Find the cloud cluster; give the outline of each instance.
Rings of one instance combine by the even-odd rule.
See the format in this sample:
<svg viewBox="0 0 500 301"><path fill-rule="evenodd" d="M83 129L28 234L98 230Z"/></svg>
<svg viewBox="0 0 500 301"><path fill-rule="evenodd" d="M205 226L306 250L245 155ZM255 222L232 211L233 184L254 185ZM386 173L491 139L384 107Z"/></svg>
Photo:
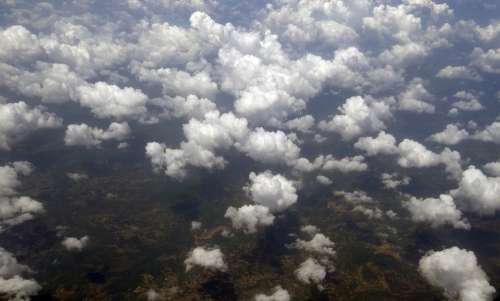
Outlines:
<svg viewBox="0 0 500 301"><path fill-rule="evenodd" d="M0 293L11 300L30 300L30 297L36 295L41 290L41 286L33 279L26 279L22 277L22 274L32 272L27 266L20 264L17 260L11 253L0 247Z"/></svg>
<svg viewBox="0 0 500 301"><path fill-rule="evenodd" d="M99 147L103 141L110 140L122 141L128 138L131 131L127 122L118 123L114 122L109 125L108 129L103 130L95 127L91 127L84 123L80 124L71 124L67 126L64 139L66 146L83 146L87 148L92 148Z"/></svg>
<svg viewBox="0 0 500 301"><path fill-rule="evenodd" d="M319 284L323 281L326 276L326 268L322 265L316 260L312 258L308 258L295 270L295 274L298 280L306 284Z"/></svg>
<svg viewBox="0 0 500 301"><path fill-rule="evenodd" d="M434 251L429 253L420 259L419 266L419 270L423 277L432 285L442 288L446 297L452 300L457 299L463 301L485 301L492 300L496 290L489 284L487 276L478 263L474 252L455 247L439 251Z"/></svg>
<svg viewBox="0 0 500 301"><path fill-rule="evenodd" d="M227 266L224 260L224 256L220 249L216 248L211 248L197 247L190 251L185 261L186 271L190 271L193 267L198 266L209 270L216 271L227 271Z"/></svg>

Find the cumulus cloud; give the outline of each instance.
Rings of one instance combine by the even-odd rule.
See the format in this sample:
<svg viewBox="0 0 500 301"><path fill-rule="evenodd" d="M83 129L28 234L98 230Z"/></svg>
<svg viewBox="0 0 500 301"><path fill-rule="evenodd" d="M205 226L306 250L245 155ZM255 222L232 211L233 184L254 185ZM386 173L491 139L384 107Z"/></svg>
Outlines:
<svg viewBox="0 0 500 301"><path fill-rule="evenodd" d="M480 48L476 47L470 55L471 59L471 63L482 71L488 73L496 74L500 74L500 48L494 49L490 49L486 51Z"/></svg>
<svg viewBox="0 0 500 301"><path fill-rule="evenodd" d="M339 171L343 173L354 172L360 172L368 170L368 165L364 161L364 157L360 156L346 157L341 159L337 159L330 155L329 155L324 158L324 163L322 169L326 171Z"/></svg>
<svg viewBox="0 0 500 301"><path fill-rule="evenodd" d="M500 195L500 178L496 177L489 177L484 175L482 171L473 166L469 166L467 170L463 171L458 188L451 191L451 195L457 200L457 204L464 210L474 212L481 215L493 215L496 211L500 209L500 200L498 196Z"/></svg>
<svg viewBox="0 0 500 301"><path fill-rule="evenodd" d="M68 178L74 181L75 182L77 182L88 179L88 175L83 173L72 173L70 172L66 174Z"/></svg>
<svg viewBox="0 0 500 301"><path fill-rule="evenodd" d="M483 170L490 175L494 177L500 177L500 162L490 162L483 165Z"/></svg>
<svg viewBox="0 0 500 301"><path fill-rule="evenodd" d="M44 207L42 203L28 196L20 196L17 190L21 183L19 179L20 175L29 175L33 169L30 163L18 161L13 163L2 166L0 166L0 231L2 231L9 227L22 223L35 217L35 215L44 212Z"/></svg>
<svg viewBox="0 0 500 301"><path fill-rule="evenodd" d="M427 90L424 85L423 81L419 78L415 78L409 85L406 90L402 92L399 96L399 101L398 106L399 110L416 112L417 113L435 113L435 106L430 103L433 99L433 97Z"/></svg>
<svg viewBox="0 0 500 301"><path fill-rule="evenodd" d="M286 126L288 129L295 130L305 133L310 133L315 124L315 120L313 116L311 115L306 115L293 119L286 122Z"/></svg>
<svg viewBox="0 0 500 301"><path fill-rule="evenodd" d="M0 123L0 149L5 150L11 150L15 143L23 139L26 135L39 129L56 128L60 127L62 124L62 119L51 113L49 113L42 107L32 107L22 101L13 103L3 103L0 101Z"/></svg>
<svg viewBox="0 0 500 301"><path fill-rule="evenodd" d="M129 87L121 88L117 86L103 82L99 82L89 85L83 85L78 88L78 97L81 105L90 109L94 115L100 118L114 118L119 120L127 118L131 118L142 119L147 111L146 106L147 96L141 91L137 89Z"/></svg>
<svg viewBox="0 0 500 301"><path fill-rule="evenodd" d="M443 194L438 198L429 198L421 199L413 197L407 202L403 203L403 206L410 212L412 220L416 222L429 223L431 227L436 228L448 224L452 225L455 229L463 229L468 230L470 229L470 225L466 218L462 217L462 212L457 208L452 197L449 195Z"/></svg>
<svg viewBox="0 0 500 301"><path fill-rule="evenodd" d="M490 142L498 144L500 144L500 122L496 121L495 121L481 130L475 132L471 137L472 139L476 139L481 141Z"/></svg>
<svg viewBox="0 0 500 301"><path fill-rule="evenodd" d="M313 258L308 258L300 265L298 269L295 270L295 274L298 280L306 284L315 283L313 284L318 284L322 282L326 276L326 268Z"/></svg>
<svg viewBox="0 0 500 301"><path fill-rule="evenodd" d="M216 248L211 248L197 247L192 250L189 253L186 260L184 262L186 266L186 271L190 271L193 267L198 266L209 270L216 271L227 271L227 266L224 260L224 256L220 249Z"/></svg>
<svg viewBox="0 0 500 301"><path fill-rule="evenodd" d="M375 156L379 154L386 154L388 155L393 154L397 154L399 151L396 145L396 139L392 135L385 132L386 131L380 131L376 138L368 137L363 137L359 138L357 142L354 145L355 148L365 151L368 156Z"/></svg>
<svg viewBox="0 0 500 301"><path fill-rule="evenodd" d="M79 252L81 251L88 245L89 241L89 237L86 235L80 238L72 237L65 237L61 243L66 249L66 250L71 251Z"/></svg>
<svg viewBox="0 0 500 301"><path fill-rule="evenodd" d="M436 77L440 78L451 79L463 79L467 80L480 81L481 77L473 70L472 70L466 66L453 66L449 65L441 69L436 75Z"/></svg>
<svg viewBox="0 0 500 301"><path fill-rule="evenodd" d="M383 183L385 189L395 189L401 186L405 186L409 184L411 180L412 179L406 176L402 177L400 176L396 173L382 173L381 177L382 185Z"/></svg>
<svg viewBox="0 0 500 301"><path fill-rule="evenodd" d="M479 265L474 252L454 247L440 251L432 251L420 259L419 266L419 271L422 275L430 284L438 287L444 290L445 296L450 299L457 299L463 301L485 301L492 300L496 290L489 284L487 275Z"/></svg>
<svg viewBox="0 0 500 301"><path fill-rule="evenodd" d="M477 96L470 92L465 91L461 90L454 94L454 97L458 100L453 103L452 102L452 107L462 111L479 111L484 109L484 107L479 100Z"/></svg>
<svg viewBox="0 0 500 301"><path fill-rule="evenodd" d="M323 175L318 175L316 178L317 182L323 185L328 186L326 185L330 185L334 182L331 179Z"/></svg>
<svg viewBox="0 0 500 301"><path fill-rule="evenodd" d="M224 217L231 219L232 224L235 229L241 229L247 233L255 233L259 227L265 227L273 224L275 217L270 211L268 207L260 205L245 205L239 208L229 207L226 211Z"/></svg>
<svg viewBox="0 0 500 301"><path fill-rule="evenodd" d="M466 139L470 136L469 132L465 129L461 129L455 124L448 124L444 130L440 132L434 134L429 137L432 141L442 144L447 145L455 145L461 142Z"/></svg>
<svg viewBox="0 0 500 301"><path fill-rule="evenodd" d="M361 135L386 129L385 122L393 116L388 105L384 102L374 100L370 98L364 98L360 96L356 96L347 99L345 103L339 108L339 114L334 116L330 121L321 121L318 126L325 131L331 131L339 133L344 140L350 140Z"/></svg>
<svg viewBox="0 0 500 301"><path fill-rule="evenodd" d="M41 290L41 286L33 279L26 279L21 276L24 273L32 272L27 266L20 264L12 254L6 250L0 247L0 293L10 299L8 300L30 300L30 297L36 295Z"/></svg>
<svg viewBox="0 0 500 301"><path fill-rule="evenodd" d="M365 191L356 190L351 192L341 191L335 191L333 195L341 197L344 199L348 202L353 204L368 203L373 203L374 199L368 195Z"/></svg>
<svg viewBox="0 0 500 301"><path fill-rule="evenodd" d="M118 123L114 122L109 125L108 129L104 130L96 127L91 127L84 123L80 124L71 124L67 126L64 139L66 145L71 146L84 146L88 148L99 147L103 141L110 140L114 140L121 141L127 139L131 131L127 122Z"/></svg>
<svg viewBox="0 0 500 301"><path fill-rule="evenodd" d="M273 290L273 293L270 295L261 294L257 294L254 299L256 301L290 301L291 299L290 295L286 289L284 289L280 286L276 286Z"/></svg>
<svg viewBox="0 0 500 301"><path fill-rule="evenodd" d="M251 172L249 176L250 183L244 188L249 195L256 204L264 206L270 209L271 212L279 212L284 210L296 203L298 198L296 189L293 182L289 180L280 174L274 175L269 171L266 171L258 174Z"/></svg>
<svg viewBox="0 0 500 301"><path fill-rule="evenodd" d="M371 219L380 219L383 217L383 213L380 209L376 207L372 208L369 208L363 205L356 205L352 210L353 212L357 212L361 213L367 217Z"/></svg>
<svg viewBox="0 0 500 301"><path fill-rule="evenodd" d="M296 241L292 246L292 247L303 250L307 252L315 253L321 255L331 256L335 256L336 252L334 249L335 244L329 238L324 235L320 233L316 233L311 240L307 241L306 240L298 239Z"/></svg>

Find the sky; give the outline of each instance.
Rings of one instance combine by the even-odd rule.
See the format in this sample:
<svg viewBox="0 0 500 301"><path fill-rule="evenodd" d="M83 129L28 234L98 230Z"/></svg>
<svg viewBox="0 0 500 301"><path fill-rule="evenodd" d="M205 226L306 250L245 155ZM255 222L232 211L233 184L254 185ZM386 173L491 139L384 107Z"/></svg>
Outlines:
<svg viewBox="0 0 500 301"><path fill-rule="evenodd" d="M0 0L0 159L0 231L7 231L46 212L42 201L23 194L21 180L45 162L30 162L28 154L49 144L60 144L60 149L102 150L138 152L149 169L175 182L186 182L204 172L220 172L244 159L256 165L240 189L248 196L249 204L231 206L221 212L237 235L248 235L272 226L278 217L301 201L300 193L314 185L328 187L347 174L369 174L399 199L400 212L386 209L360 186L355 189L336 187L334 195L354 204L353 211L369 218L384 220L403 218L433 229L446 227L465 232L476 226L470 221L496 217L500 207L500 8L498 1L366 0L325 0L225 1L221 0L35 1ZM440 250L427 250L418 263L418 271L427 282L441 289L444 297L466 301L493 300L496 291L472 250L452 245ZM311 240L297 239L293 247L312 255L296 269L296 281L318 285L334 270L335 242L310 225L303 225ZM0 247L0 292L23 301L41 290L40 282L10 251ZM185 259L186 271L196 268L225 271L232 269L224 260L224 250L214 246L194 246ZM447 185L425 189L410 188L414 182L426 186L413 175L429 169ZM294 297L280 285L270 294L255 295L256 300L290 300ZM61 243L69 250L80 251L90 242L88 237L65 237ZM73 173L67 175L76 182L89 177L85 174ZM157 292L148 292L148 300L160 300ZM40 142L25 150L30 138Z"/></svg>

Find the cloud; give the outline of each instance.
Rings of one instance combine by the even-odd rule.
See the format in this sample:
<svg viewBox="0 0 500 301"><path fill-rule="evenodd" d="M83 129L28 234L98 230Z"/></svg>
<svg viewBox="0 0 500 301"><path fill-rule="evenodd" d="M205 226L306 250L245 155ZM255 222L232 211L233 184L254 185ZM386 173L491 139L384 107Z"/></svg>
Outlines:
<svg viewBox="0 0 500 301"><path fill-rule="evenodd" d="M6 250L0 247L0 294L5 295L11 300L29 300L31 295L32 296L36 295L41 289L41 287L35 280L22 278L22 274L32 272L27 266L20 264L12 254Z"/></svg>
<svg viewBox="0 0 500 301"><path fill-rule="evenodd" d="M434 134L429 137L429 139L437 143L448 145L456 145L464 140L469 138L469 132L465 129L461 129L455 124L448 124L444 130L440 132Z"/></svg>
<svg viewBox="0 0 500 301"><path fill-rule="evenodd" d="M390 108L386 103L377 101L370 98L364 98L360 96L356 96L347 99L343 105L339 109L339 114L335 115L330 121L321 121L319 124L320 129L339 133L344 140L350 140L361 135L383 130L386 128L385 122L392 117Z"/></svg>
<svg viewBox="0 0 500 301"><path fill-rule="evenodd" d="M482 130L475 132L471 137L472 139L476 139L481 141L490 142L498 144L500 144L500 122L496 121L487 126Z"/></svg>
<svg viewBox="0 0 500 301"><path fill-rule="evenodd" d="M500 162L490 162L483 165L483 170L490 175L494 177L500 177Z"/></svg>
<svg viewBox="0 0 500 301"><path fill-rule="evenodd" d="M478 68L482 71L488 73L496 74L500 74L500 48L494 49L490 49L486 51L476 46L470 55L472 65Z"/></svg>
<svg viewBox="0 0 500 301"><path fill-rule="evenodd" d="M45 107L32 107L22 101L13 103L2 103L0 100L0 120L3 120L0 124L0 150L11 150L15 143L23 139L26 135L39 129L48 129L57 128L62 125L62 119L51 113L46 112Z"/></svg>
<svg viewBox="0 0 500 301"><path fill-rule="evenodd" d="M311 115L306 115L293 119L286 122L286 127L291 130L296 130L305 133L310 133L315 124L315 120L313 116Z"/></svg>
<svg viewBox="0 0 500 301"><path fill-rule="evenodd" d="M498 210L500 210L500 200L498 197L500 194L500 178L494 177L488 177L480 170L470 165L467 170L463 171L458 188L451 191L451 195L457 200L457 204L464 210L473 212L482 215L493 215Z"/></svg>
<svg viewBox="0 0 500 301"><path fill-rule="evenodd" d="M306 284L314 283L318 284L322 282L326 276L326 268L313 258L307 258L299 267L299 268L295 270L295 274L298 280Z"/></svg>
<svg viewBox="0 0 500 301"><path fill-rule="evenodd" d="M286 289L284 289L280 286L276 286L273 290L273 293L270 295L261 294L257 294L254 299L256 301L290 301L291 299L290 295Z"/></svg>
<svg viewBox="0 0 500 301"><path fill-rule="evenodd" d="M273 224L275 217L270 211L268 207L260 205L245 205L239 208L229 207L226 211L224 217L228 218L232 221L233 228L238 229L242 229L246 233L255 233L258 227L265 227Z"/></svg>
<svg viewBox="0 0 500 301"><path fill-rule="evenodd" d="M65 175L67 175L67 177L75 182L77 182L88 179L88 175L83 173L73 173L69 172Z"/></svg>
<svg viewBox="0 0 500 301"><path fill-rule="evenodd" d="M296 189L292 181L291 181L279 174L273 175L270 171L266 171L258 174L251 172L249 176L250 183L244 188L249 195L256 204L264 206L270 209L271 212L281 212L296 203L298 198Z"/></svg>
<svg viewBox="0 0 500 301"><path fill-rule="evenodd" d="M419 266L419 271L426 280L432 285L442 288L446 297L450 299L457 299L463 301L484 301L493 300L495 289L489 284L487 275L478 264L477 259L474 252L455 247L439 251L432 251L420 259Z"/></svg>
<svg viewBox="0 0 500 301"><path fill-rule="evenodd" d="M104 130L99 128L91 127L84 123L80 124L72 124L68 125L65 134L64 141L67 146L83 146L89 148L98 147L101 145L102 141L113 140L121 141L127 139L130 134L130 128L127 122L118 123L114 122L109 125L108 129Z"/></svg>
<svg viewBox="0 0 500 301"><path fill-rule="evenodd" d="M66 250L71 251L79 252L81 251L88 245L89 241L89 237L86 235L80 238L72 237L65 237L61 243L66 249Z"/></svg>
<svg viewBox="0 0 500 301"><path fill-rule="evenodd" d="M458 99L458 101L454 102L451 106L459 110L466 111L479 111L485 109L483 105L480 102L477 96L469 92L464 91L462 90L454 94L454 97Z"/></svg>
<svg viewBox="0 0 500 301"><path fill-rule="evenodd" d="M360 156L346 157L341 159L337 159L330 155L329 155L324 158L324 163L322 169L326 171L339 171L343 173L354 172L362 172L368 170L368 165L364 161L364 157Z"/></svg>
<svg viewBox="0 0 500 301"><path fill-rule="evenodd" d="M367 217L371 219L381 219L383 216L383 212L378 208L369 208L363 205L357 205L351 210L354 212L359 212L363 214Z"/></svg>
<svg viewBox="0 0 500 301"><path fill-rule="evenodd" d="M209 270L216 271L227 271L227 266L224 260L224 256L220 249L216 248L211 248L197 247L190 251L187 258L184 262L186 266L186 271L190 271L193 267L198 266Z"/></svg>
<svg viewBox="0 0 500 301"><path fill-rule="evenodd" d="M155 104L165 109L166 111L164 114L168 117L184 118L188 118L203 119L206 114L216 110L216 104L210 100L206 98L200 98L194 95L189 95L185 97L178 96L171 98L161 99L155 100Z"/></svg>
<svg viewBox="0 0 500 301"><path fill-rule="evenodd" d="M316 233L311 240L307 241L301 239L297 239L295 243L293 243L292 247L303 250L307 252L315 253L321 255L331 256L335 256L336 252L334 249L335 244L329 238L324 235L320 233Z"/></svg>
<svg viewBox="0 0 500 301"><path fill-rule="evenodd" d="M326 185L330 185L334 182L331 179L323 175L318 175L316 178L317 182L323 185L328 186Z"/></svg>
<svg viewBox="0 0 500 301"><path fill-rule="evenodd" d="M44 207L42 203L28 196L20 196L17 189L21 184L18 176L25 175L29 175L33 169L30 163L23 161L18 161L0 167L0 231L3 231L8 228L19 224L34 218L36 214L44 213Z"/></svg>
<svg viewBox="0 0 500 301"><path fill-rule="evenodd" d="M423 81L419 78L414 78L410 83L406 90L401 93L398 98L399 98L398 109L404 111L409 111L419 113L429 113L431 114L435 112L435 106L429 103L435 98L430 94L424 86Z"/></svg>
<svg viewBox="0 0 500 301"><path fill-rule="evenodd" d="M466 66L453 66L449 65L441 69L436 75L436 77L440 78L451 79L464 79L466 80L479 81L483 79L473 70L472 70Z"/></svg>
<svg viewBox="0 0 500 301"><path fill-rule="evenodd" d="M396 139L390 134L388 134L384 131L380 131L376 138L368 137L363 137L359 138L357 142L354 145L355 148L365 151L368 156L375 156L379 154L386 154L388 155L393 154L397 154L399 151L396 145Z"/></svg>
<svg viewBox="0 0 500 301"><path fill-rule="evenodd" d="M343 198L348 202L353 204L366 203L373 203L374 201L373 197L368 196L366 192L358 190L356 190L351 192L341 191L335 191L333 195L338 196Z"/></svg>
<svg viewBox="0 0 500 301"><path fill-rule="evenodd" d="M121 88L120 87L103 82L96 82L98 83L81 86L78 89L78 97L81 105L90 109L95 116L99 118L112 118L120 120L127 118L143 119L147 111L146 106L147 96L141 91L137 89L129 87Z"/></svg>
<svg viewBox="0 0 500 301"><path fill-rule="evenodd" d="M412 220L416 222L429 223L431 227L435 228L449 224L453 226L454 228L468 230L470 229L470 225L466 218L463 217L461 211L457 209L452 197L449 195L443 194L438 198L429 198L421 199L413 197L402 205L410 212Z"/></svg>
<svg viewBox="0 0 500 301"><path fill-rule="evenodd" d="M406 176L402 177L401 177L396 173L382 173L381 177L382 185L383 183L385 189L395 189L401 186L405 186L409 184L411 180L412 179Z"/></svg>

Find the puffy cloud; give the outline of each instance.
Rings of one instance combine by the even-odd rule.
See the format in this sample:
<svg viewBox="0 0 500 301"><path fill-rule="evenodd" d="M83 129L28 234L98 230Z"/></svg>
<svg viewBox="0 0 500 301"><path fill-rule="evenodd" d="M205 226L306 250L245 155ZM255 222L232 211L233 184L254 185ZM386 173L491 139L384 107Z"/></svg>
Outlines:
<svg viewBox="0 0 500 301"><path fill-rule="evenodd" d="M250 133L246 139L237 145L239 149L247 154L250 158L263 163L276 163L293 164L299 158L300 149L283 131L277 131L271 132L259 127Z"/></svg>
<svg viewBox="0 0 500 301"><path fill-rule="evenodd" d="M461 211L457 209L452 197L449 195L443 194L438 198L429 198L421 199L413 197L407 202L403 203L403 205L410 213L413 221L418 222L429 223L434 228L436 228L448 224L452 225L455 229L463 229L468 230L470 229L470 225L466 218L463 217Z"/></svg>
<svg viewBox="0 0 500 301"><path fill-rule="evenodd" d="M379 154L397 154L399 151L396 145L396 139L390 134L388 134L384 131L380 131L376 138L368 137L363 137L359 138L357 142L354 145L355 148L365 151L368 156L375 156Z"/></svg>
<svg viewBox="0 0 500 301"><path fill-rule="evenodd" d="M348 202L353 204L366 203L373 203L374 199L366 194L366 192L358 190L356 190L351 192L341 191L335 191L334 194L336 196L342 197Z"/></svg>
<svg viewBox="0 0 500 301"><path fill-rule="evenodd" d="M233 227L236 229L241 229L247 233L255 233L260 226L265 227L273 224L275 218L273 214L270 212L269 208L261 205L245 205L239 208L229 207L226 211L224 217L229 218L232 222Z"/></svg>
<svg viewBox="0 0 500 301"><path fill-rule="evenodd" d="M0 103L0 125L0 149L6 150L10 150L14 144L23 138L28 134L38 129L55 128L62 126L62 119L51 113L49 113L42 107L31 107L23 101L14 103Z"/></svg>
<svg viewBox="0 0 500 301"><path fill-rule="evenodd" d="M344 140L350 140L361 135L382 130L386 128L385 121L392 117L389 106L384 102L376 101L370 98L364 98L360 96L356 96L347 99L346 101L339 109L340 114L336 115L329 121L320 121L319 126L322 130L338 132Z"/></svg>
<svg viewBox="0 0 500 301"><path fill-rule="evenodd" d="M476 48L472 51L471 55L471 63L482 71L487 73L500 74L500 48L494 49L490 49L486 52L480 48Z"/></svg>
<svg viewBox="0 0 500 301"><path fill-rule="evenodd" d="M277 286L273 289L273 293L270 295L261 294L257 294L254 299L256 301L290 301L291 299L290 295L287 290L283 289L281 286Z"/></svg>
<svg viewBox="0 0 500 301"><path fill-rule="evenodd" d="M364 157L360 156L346 157L341 159L337 159L330 155L329 155L324 158L324 163L322 169L328 171L333 171L331 170L339 171L343 173L354 172L360 172L368 170L368 165L364 161Z"/></svg>
<svg viewBox="0 0 500 301"><path fill-rule="evenodd" d="M10 299L8 300L29 300L30 296L34 296L41 290L41 286L34 280L30 279L26 279L22 277L23 273L32 271L27 266L20 264L12 254L6 250L0 247L0 294L4 295Z"/></svg>
<svg viewBox="0 0 500 301"><path fill-rule="evenodd" d="M0 58L2 61L11 62L28 61L40 55L42 52L38 38L21 25L15 25L0 31L0 38L3 42L0 48Z"/></svg>
<svg viewBox="0 0 500 301"><path fill-rule="evenodd" d="M80 238L72 237L65 237L61 243L68 251L74 251L79 252L81 251L88 245L89 241L89 237L86 235Z"/></svg>
<svg viewBox="0 0 500 301"><path fill-rule="evenodd" d="M426 280L432 285L442 288L446 297L450 299L457 299L463 301L484 301L493 300L495 289L489 284L487 275L479 265L474 252L454 247L440 251L432 251L420 259L419 266L419 271Z"/></svg>
<svg viewBox="0 0 500 301"><path fill-rule="evenodd" d="M432 141L442 144L449 145L455 145L470 137L469 136L469 132L465 129L459 129L458 125L452 124L448 124L444 130L440 132L434 134L429 137Z"/></svg>
<svg viewBox="0 0 500 301"><path fill-rule="evenodd" d="M465 66L451 66L451 65L445 67L439 71L436 75L436 77L440 78L453 79L463 79L476 81L480 81L481 77L473 70Z"/></svg>
<svg viewBox="0 0 500 301"><path fill-rule="evenodd" d="M313 116L309 115L306 115L290 120L286 122L286 126L288 129L295 130L305 133L309 133L311 132L311 128L315 126L315 120Z"/></svg>
<svg viewBox="0 0 500 301"><path fill-rule="evenodd" d="M354 212L358 212L363 214L367 217L371 219L381 219L383 216L383 212L378 208L369 208L365 206L361 205L357 205L351 210Z"/></svg>
<svg viewBox="0 0 500 301"><path fill-rule="evenodd" d="M227 271L227 266L224 260L224 256L220 249L216 248L211 248L197 247L190 251L187 258L184 262L186 266L186 271L190 271L193 267L198 266L209 270L216 271Z"/></svg>
<svg viewBox="0 0 500 301"><path fill-rule="evenodd" d="M304 283L308 284L313 283L317 284L321 283L326 276L326 268L313 258L307 258L299 267L299 268L295 270L295 274L298 280Z"/></svg>
<svg viewBox="0 0 500 301"><path fill-rule="evenodd" d="M383 184L385 189L395 189L399 187L400 186L404 186L409 184L411 180L409 177L401 177L396 173L388 174L390 173L382 173L381 178L381 180Z"/></svg>
<svg viewBox="0 0 500 301"><path fill-rule="evenodd" d="M429 150L423 145L415 141L409 139L405 139L397 146L400 152L400 156L398 160L399 165L406 168L411 167L425 167L434 166L440 164L440 156L437 154Z"/></svg>
<svg viewBox="0 0 500 301"><path fill-rule="evenodd" d="M500 162L490 162L484 165L483 166L483 170L489 174L490 175L496 177L500 177Z"/></svg>
<svg viewBox="0 0 500 301"><path fill-rule="evenodd" d="M318 175L316 178L317 182L323 185L328 186L326 185L330 185L334 182L331 179L323 175Z"/></svg>
<svg viewBox="0 0 500 301"><path fill-rule="evenodd" d="M117 119L132 118L142 119L147 111L146 106L147 96L141 91L137 89L129 87L121 88L120 87L103 82L98 82L94 84L85 85L78 87L78 97L81 105L90 109L94 115L100 118L113 118Z"/></svg>
<svg viewBox="0 0 500 301"><path fill-rule="evenodd" d="M120 123L114 122L105 130L89 126L85 123L79 124L71 124L67 126L64 140L66 145L71 146L84 146L88 148L99 147L102 141L113 140L121 141L127 138L130 134L130 128L127 122Z"/></svg>
<svg viewBox="0 0 500 301"><path fill-rule="evenodd" d="M500 178L494 177L488 177L482 173L482 171L470 165L467 170L463 171L459 185L457 189L451 191L451 195L457 200L457 204L464 210L474 212L481 215L493 215L496 211L500 209L500 198L498 197L500 194Z"/></svg>
<svg viewBox="0 0 500 301"><path fill-rule="evenodd" d="M171 98L162 99L158 99L154 100L154 103L159 106L165 108L166 112L164 114L168 117L172 116L178 118L185 117L190 118L203 119L206 114L213 111L216 111L217 108L215 103L206 98L200 98L194 95L189 95L185 97L178 96Z"/></svg>
<svg viewBox="0 0 500 301"><path fill-rule="evenodd" d="M482 130L475 132L471 137L471 138L483 141L497 143L495 144L500 144L500 122L496 121L487 126Z"/></svg>
<svg viewBox="0 0 500 301"><path fill-rule="evenodd" d="M321 255L333 256L337 253L334 249L335 244L329 238L324 235L320 233L316 233L311 240L307 241L301 239L297 239L295 243L292 246L295 248L303 250L308 252L315 253Z"/></svg>
<svg viewBox="0 0 500 301"><path fill-rule="evenodd" d="M454 97L458 99L458 101L454 102L452 105L453 107L463 111L479 111L484 109L484 108L478 99L478 97L471 93L462 90L454 94Z"/></svg>
<svg viewBox="0 0 500 301"><path fill-rule="evenodd" d="M433 96L429 93L425 87L424 88L423 81L419 78L414 78L405 91L402 92L399 96L399 101L398 106L399 110L416 112L417 113L434 113L435 109L434 105L428 103L433 100Z"/></svg>
<svg viewBox="0 0 500 301"><path fill-rule="evenodd" d="M292 181L291 181L279 174L273 175L270 171L266 171L258 174L251 172L249 176L250 183L244 188L255 203L269 208L271 212L279 212L284 210L296 203L298 198L296 190Z"/></svg>
<svg viewBox="0 0 500 301"><path fill-rule="evenodd" d="M25 222L25 221L33 219L35 215L43 212L44 210L43 204L38 201L27 196L20 196L16 188L20 186L19 175L29 175L32 171L32 166L27 162L15 162L7 165L0 166L0 231L2 231L9 227Z"/></svg>

